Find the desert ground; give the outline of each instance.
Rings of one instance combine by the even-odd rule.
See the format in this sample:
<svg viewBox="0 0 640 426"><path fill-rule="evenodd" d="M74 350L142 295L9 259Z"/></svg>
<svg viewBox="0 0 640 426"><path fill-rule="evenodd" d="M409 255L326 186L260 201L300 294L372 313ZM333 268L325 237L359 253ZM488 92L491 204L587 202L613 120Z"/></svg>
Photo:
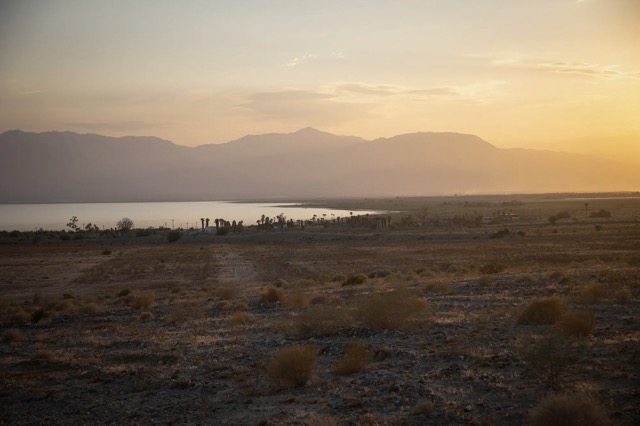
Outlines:
<svg viewBox="0 0 640 426"><path fill-rule="evenodd" d="M317 223L303 229L246 230L239 234L219 235L192 230L170 244L163 235L83 238L79 240L1 238L0 250L0 424L195 424L276 425L573 424L549 422L548 412L566 412L578 424L640 425L640 200L573 200L539 199L507 204L500 200L449 200L335 201L333 206L394 209L391 226L338 227ZM452 217L487 215L499 211L518 214L506 223L454 221ZM588 212L610 211L611 217L590 217ZM566 210L570 214L551 221L548 217Z"/></svg>

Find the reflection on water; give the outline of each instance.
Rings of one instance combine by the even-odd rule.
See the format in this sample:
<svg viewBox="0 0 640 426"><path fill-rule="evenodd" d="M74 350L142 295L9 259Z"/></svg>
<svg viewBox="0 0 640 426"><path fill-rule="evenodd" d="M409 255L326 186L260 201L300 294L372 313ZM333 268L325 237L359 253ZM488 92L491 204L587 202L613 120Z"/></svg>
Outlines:
<svg viewBox="0 0 640 426"><path fill-rule="evenodd" d="M51 230L63 230L72 216L78 217L78 227L91 223L105 229L115 227L116 222L123 217L130 217L137 228L164 226L178 228L200 227L200 218L209 218L212 222L217 218L228 220L244 221L244 225L253 225L262 215L274 217L282 213L289 219L303 220L315 218L329 220L334 218L349 216L350 211L308 207L298 207L294 204L239 203L221 202L159 202L137 203L89 203L39 204L0 204L0 230L16 230L23 231L40 229ZM354 214L374 214L374 211L354 211Z"/></svg>

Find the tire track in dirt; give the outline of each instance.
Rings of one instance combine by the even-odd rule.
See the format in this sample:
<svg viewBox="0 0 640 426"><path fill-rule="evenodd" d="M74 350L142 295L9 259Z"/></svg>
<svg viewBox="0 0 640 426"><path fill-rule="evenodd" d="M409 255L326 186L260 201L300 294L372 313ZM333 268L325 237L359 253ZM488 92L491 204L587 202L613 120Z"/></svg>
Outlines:
<svg viewBox="0 0 640 426"><path fill-rule="evenodd" d="M257 267L248 257L244 251L235 246L223 246L214 252L216 267L215 273L217 285L224 286L245 287L249 284L254 283L257 279Z"/></svg>

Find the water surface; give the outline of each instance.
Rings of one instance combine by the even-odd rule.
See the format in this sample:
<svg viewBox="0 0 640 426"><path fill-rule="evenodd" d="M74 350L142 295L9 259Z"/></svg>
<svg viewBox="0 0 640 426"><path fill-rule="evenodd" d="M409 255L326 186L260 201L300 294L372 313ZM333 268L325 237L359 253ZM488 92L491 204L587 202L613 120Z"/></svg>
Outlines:
<svg viewBox="0 0 640 426"><path fill-rule="evenodd" d="M50 204L0 204L0 230L15 230L24 231L41 229L50 230L58 230L67 229L66 225L72 216L77 216L79 228L90 223L106 229L115 227L117 221L124 217L132 218L136 228L156 227L165 226L171 228L201 227L200 218L211 218L210 226L214 225L213 221L218 217L230 221L244 221L244 225L253 225L262 215L274 217L282 213L289 219L304 220L315 218L328 220L338 217L349 217L350 211L313 207L302 207L296 204L268 203L236 203L220 201L209 201L207 202L147 202L125 203L72 203ZM377 212L371 211L354 211L353 214L372 214Z"/></svg>

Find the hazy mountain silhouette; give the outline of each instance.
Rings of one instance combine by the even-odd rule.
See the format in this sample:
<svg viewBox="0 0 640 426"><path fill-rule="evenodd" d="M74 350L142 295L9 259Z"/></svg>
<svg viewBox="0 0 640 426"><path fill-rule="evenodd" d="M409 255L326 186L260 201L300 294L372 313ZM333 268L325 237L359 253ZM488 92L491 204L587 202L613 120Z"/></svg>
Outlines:
<svg viewBox="0 0 640 426"><path fill-rule="evenodd" d="M130 137L114 138L92 134L79 134L68 132L29 133L11 130L0 135L0 202L61 202L179 200L201 200L287 198L330 196L382 196L478 193L492 193L638 190L640 172L635 167L583 155L524 149L500 149L474 135L451 133L414 133L369 141L356 137L335 135L308 128L292 133L247 136L227 143L187 147L153 137Z"/></svg>

